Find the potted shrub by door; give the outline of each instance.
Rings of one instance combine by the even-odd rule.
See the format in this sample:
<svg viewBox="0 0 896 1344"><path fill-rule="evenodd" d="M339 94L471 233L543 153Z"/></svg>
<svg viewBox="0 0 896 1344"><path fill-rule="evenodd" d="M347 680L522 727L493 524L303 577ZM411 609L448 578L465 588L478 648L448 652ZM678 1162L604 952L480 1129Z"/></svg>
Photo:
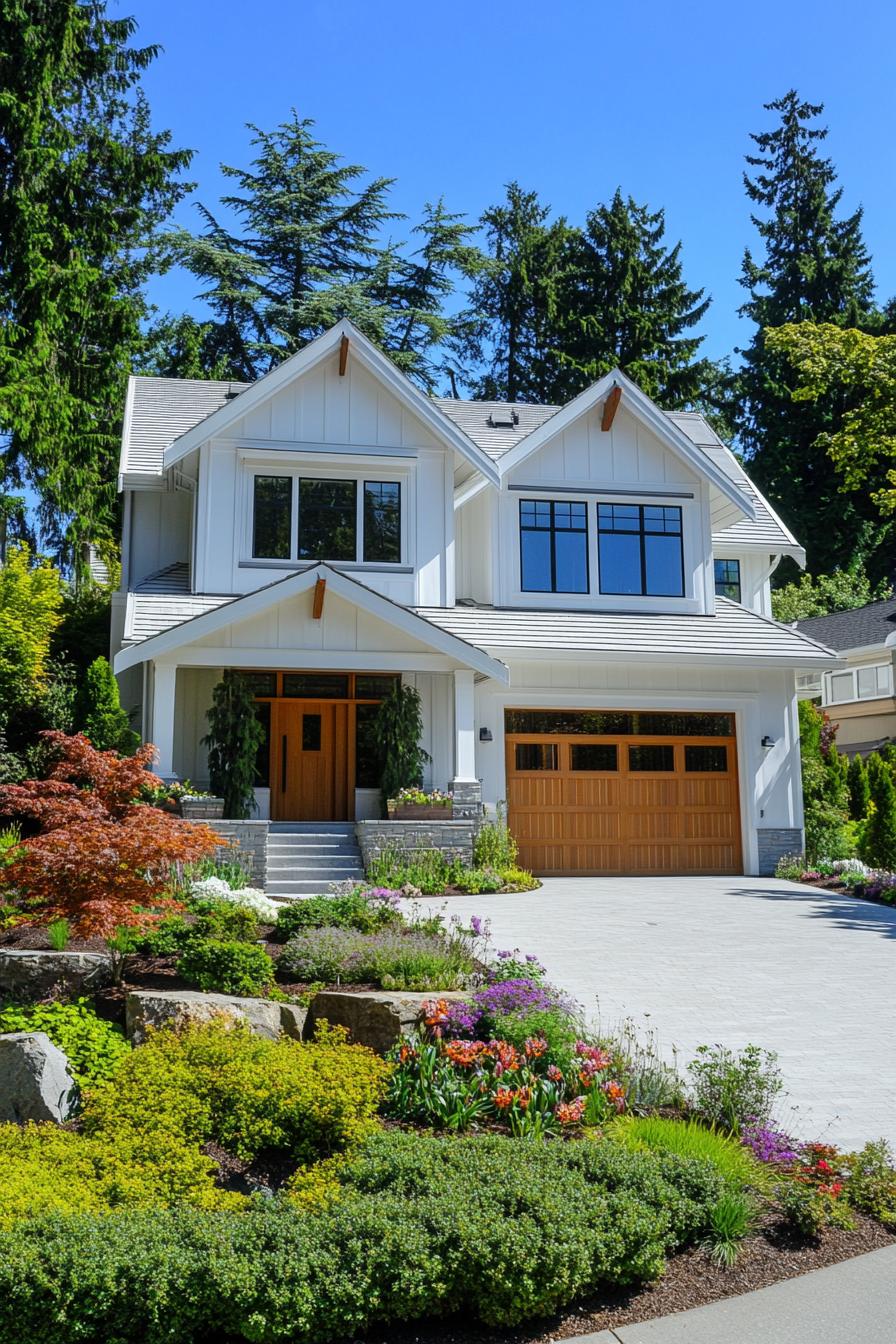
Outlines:
<svg viewBox="0 0 896 1344"><path fill-rule="evenodd" d="M439 790L425 791L416 787L407 787L398 791L395 797L387 800L387 812L390 820L450 820L453 816L453 796L449 793L444 793Z"/></svg>

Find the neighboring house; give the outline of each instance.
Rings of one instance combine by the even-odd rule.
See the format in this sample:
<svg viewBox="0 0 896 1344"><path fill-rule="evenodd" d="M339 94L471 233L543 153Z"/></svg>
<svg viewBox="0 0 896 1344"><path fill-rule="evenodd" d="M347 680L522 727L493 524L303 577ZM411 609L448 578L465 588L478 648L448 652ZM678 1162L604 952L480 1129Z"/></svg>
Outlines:
<svg viewBox="0 0 896 1344"><path fill-rule="evenodd" d="M800 849L802 822L795 675L823 671L837 661L819 642L771 620L769 578L781 555L803 560L802 550L700 414L663 412L619 371L609 374L562 408L428 398L350 323L343 321L253 385L133 377L128 388L120 476L124 500L122 586L113 611L113 649L125 704L141 706L143 735L159 748L161 774L208 778L202 739L213 687L225 667L250 671L267 737L259 762L258 804L273 819L340 820L373 815L378 805L373 716L395 676L415 685L423 700L429 785L452 788L463 803L506 801L523 862L539 873L754 873L771 871L780 852Z"/></svg>
<svg viewBox="0 0 896 1344"><path fill-rule="evenodd" d="M803 673L797 685L801 697L820 698L821 706L838 725L837 747L849 755L868 754L896 737L896 596L858 608L800 621L794 626L798 631L835 649L846 662L846 666L817 674Z"/></svg>

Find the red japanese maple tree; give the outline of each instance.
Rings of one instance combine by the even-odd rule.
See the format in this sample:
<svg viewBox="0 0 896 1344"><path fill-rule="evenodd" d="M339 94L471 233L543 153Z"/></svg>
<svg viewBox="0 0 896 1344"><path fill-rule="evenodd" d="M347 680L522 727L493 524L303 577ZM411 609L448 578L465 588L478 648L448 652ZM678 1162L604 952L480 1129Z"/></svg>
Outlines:
<svg viewBox="0 0 896 1344"><path fill-rule="evenodd" d="M45 923L64 916L77 936L110 936L120 927L148 927L163 914L183 908L170 894L174 864L193 862L212 853L223 841L207 826L184 821L138 801L142 788L162 783L149 769L155 752L151 745L142 746L131 758L93 748L86 737L53 731L41 734L55 761L45 779L0 786L0 817L20 822L25 837L3 874L4 884L13 889L13 899L34 922Z"/></svg>

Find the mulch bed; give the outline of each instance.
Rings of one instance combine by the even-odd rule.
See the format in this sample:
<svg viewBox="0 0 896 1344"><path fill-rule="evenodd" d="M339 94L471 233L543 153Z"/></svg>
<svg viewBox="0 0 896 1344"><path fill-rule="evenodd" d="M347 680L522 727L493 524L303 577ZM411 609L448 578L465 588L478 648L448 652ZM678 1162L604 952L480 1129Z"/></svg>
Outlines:
<svg viewBox="0 0 896 1344"><path fill-rule="evenodd" d="M676 1313L758 1289L892 1244L896 1237L876 1222L857 1213L855 1231L827 1230L818 1242L795 1242L772 1219L756 1234L744 1241L737 1263L731 1268L717 1267L704 1250L695 1248L671 1258L663 1275L656 1283L627 1291L616 1289L580 1302L576 1307L543 1321L515 1330L499 1330L451 1318L396 1328L392 1326L374 1329L365 1336L365 1344L544 1344Z"/></svg>
<svg viewBox="0 0 896 1344"><path fill-rule="evenodd" d="M892 908L896 905L896 899L887 899L876 893L867 891L861 886L850 887L839 878L832 876L809 880L802 878L797 879L799 884L817 889Z"/></svg>

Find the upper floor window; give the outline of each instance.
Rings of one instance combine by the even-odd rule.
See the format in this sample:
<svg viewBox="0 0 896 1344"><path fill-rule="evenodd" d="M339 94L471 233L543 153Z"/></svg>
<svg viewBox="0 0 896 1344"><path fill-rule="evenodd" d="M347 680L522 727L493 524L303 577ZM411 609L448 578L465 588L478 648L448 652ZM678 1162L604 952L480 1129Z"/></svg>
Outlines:
<svg viewBox="0 0 896 1344"><path fill-rule="evenodd" d="M520 504L521 565L521 588L526 592L588 593L589 588L588 575L587 506L584 502L576 502L521 499Z"/></svg>
<svg viewBox="0 0 896 1344"><path fill-rule="evenodd" d="M715 559L714 564L715 590L716 595L727 598L737 603L741 602L740 561L730 559Z"/></svg>
<svg viewBox="0 0 896 1344"><path fill-rule="evenodd" d="M684 596L684 582L682 535L682 510L677 506L598 504L598 551L600 592L609 595Z"/></svg>
<svg viewBox="0 0 896 1344"><path fill-rule="evenodd" d="M320 560L395 564L401 562L401 489L400 482L264 475L256 474L253 483L252 557L256 559L287 560Z"/></svg>
<svg viewBox="0 0 896 1344"><path fill-rule="evenodd" d="M826 674L823 702L827 704L840 704L852 701L881 698L893 695L893 663L855 667L844 671Z"/></svg>

